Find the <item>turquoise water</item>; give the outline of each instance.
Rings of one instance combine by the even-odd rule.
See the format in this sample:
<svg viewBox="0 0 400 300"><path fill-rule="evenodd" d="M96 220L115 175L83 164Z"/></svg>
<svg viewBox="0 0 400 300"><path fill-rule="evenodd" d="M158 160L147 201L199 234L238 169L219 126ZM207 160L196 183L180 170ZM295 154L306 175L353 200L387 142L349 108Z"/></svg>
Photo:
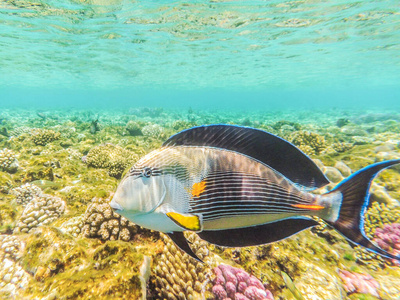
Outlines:
<svg viewBox="0 0 400 300"><path fill-rule="evenodd" d="M215 1L149 1L101 0L79 1L17 1L0 1L0 106L92 106L148 106L237 107L307 107L321 106L332 107L353 106L399 108L400 90L400 3L396 1Z"/></svg>

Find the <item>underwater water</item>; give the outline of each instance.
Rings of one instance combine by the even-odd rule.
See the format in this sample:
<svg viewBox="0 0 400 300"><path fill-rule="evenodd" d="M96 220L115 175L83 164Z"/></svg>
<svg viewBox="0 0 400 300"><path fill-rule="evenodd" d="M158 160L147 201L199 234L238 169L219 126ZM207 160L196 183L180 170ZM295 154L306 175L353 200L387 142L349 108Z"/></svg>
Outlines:
<svg viewBox="0 0 400 300"><path fill-rule="evenodd" d="M196 261L180 250L167 235L138 226L112 210L109 203L127 170L142 157L161 146L169 137L191 127L212 124L232 124L264 130L287 140L312 159L330 183L312 192L317 195L327 193L343 180L362 168L375 163L400 158L400 2L392 0L356 0L246 1L211 0L207 1L59 0L0 0L0 299L229 299L233 300L272 299L334 300L339 299L400 299L400 267L398 261L386 258L350 242L317 217L319 225L280 241L251 247L220 247L201 239L193 232L184 233L192 250L205 264ZM382 172L373 181L360 226L369 240L393 255L400 255L400 168L395 166Z"/></svg>

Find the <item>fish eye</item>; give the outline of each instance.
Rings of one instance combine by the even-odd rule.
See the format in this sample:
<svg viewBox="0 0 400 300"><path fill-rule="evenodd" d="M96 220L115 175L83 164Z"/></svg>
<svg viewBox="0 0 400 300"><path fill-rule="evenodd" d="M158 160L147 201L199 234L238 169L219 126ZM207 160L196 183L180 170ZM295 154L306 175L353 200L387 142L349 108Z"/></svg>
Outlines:
<svg viewBox="0 0 400 300"><path fill-rule="evenodd" d="M142 171L142 175L147 178L149 178L152 174L152 169L148 167L145 167Z"/></svg>

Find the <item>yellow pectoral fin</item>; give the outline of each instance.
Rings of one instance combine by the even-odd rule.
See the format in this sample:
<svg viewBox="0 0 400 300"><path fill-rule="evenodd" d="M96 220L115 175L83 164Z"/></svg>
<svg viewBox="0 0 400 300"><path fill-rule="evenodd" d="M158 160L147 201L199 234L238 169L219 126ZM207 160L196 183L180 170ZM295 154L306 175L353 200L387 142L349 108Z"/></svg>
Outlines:
<svg viewBox="0 0 400 300"><path fill-rule="evenodd" d="M169 212L165 214L177 224L185 229L193 231L200 231L201 229L201 224L199 216L195 215L184 215L179 213L173 212Z"/></svg>

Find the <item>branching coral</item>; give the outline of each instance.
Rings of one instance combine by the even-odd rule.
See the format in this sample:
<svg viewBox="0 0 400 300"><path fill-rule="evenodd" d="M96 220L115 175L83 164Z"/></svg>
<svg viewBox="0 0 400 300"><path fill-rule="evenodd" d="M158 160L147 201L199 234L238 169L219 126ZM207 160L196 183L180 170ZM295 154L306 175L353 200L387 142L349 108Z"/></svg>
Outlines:
<svg viewBox="0 0 400 300"><path fill-rule="evenodd" d="M49 143L55 140L59 139L61 134L52 130L42 129L36 129L32 131L32 135L31 138L34 144L44 146Z"/></svg>
<svg viewBox="0 0 400 300"><path fill-rule="evenodd" d="M38 187L35 185L28 183L27 183L23 185L14 189L10 192L16 196L16 202L21 205L25 205L29 203L34 197L39 196L42 194L42 190Z"/></svg>
<svg viewBox="0 0 400 300"><path fill-rule="evenodd" d="M13 151L6 148L5 148L1 150L0 151L0 171L4 171L10 173L14 173L18 170L19 166L18 160L17 160L16 156Z"/></svg>
<svg viewBox="0 0 400 300"><path fill-rule="evenodd" d="M58 218L64 213L66 205L64 201L62 201L59 197L44 194L34 197L26 206L13 232L29 232L33 228L49 224Z"/></svg>
<svg viewBox="0 0 400 300"><path fill-rule="evenodd" d="M167 236L162 235L165 245L162 253L155 266L154 274L151 279L153 286L157 293L156 299L181 300L188 299L196 299L196 295L204 294L204 285L209 270L206 264L203 264L194 260L177 248L171 240ZM193 233L189 238L192 242L191 247L198 257L204 260L208 254L208 249L207 249L204 241L200 241Z"/></svg>
<svg viewBox="0 0 400 300"><path fill-rule="evenodd" d="M138 230L138 226L130 222L113 211L109 204L109 199L97 198L93 198L86 211L83 218L82 234L86 237L97 238L103 240L115 240L120 239L126 241L133 239Z"/></svg>
<svg viewBox="0 0 400 300"><path fill-rule="evenodd" d="M103 145L97 146L90 150L85 159L85 162L90 166L96 168L104 168L108 170L109 175L116 178L120 178L125 169L131 166L137 159L137 155L116 145L110 144Z"/></svg>

